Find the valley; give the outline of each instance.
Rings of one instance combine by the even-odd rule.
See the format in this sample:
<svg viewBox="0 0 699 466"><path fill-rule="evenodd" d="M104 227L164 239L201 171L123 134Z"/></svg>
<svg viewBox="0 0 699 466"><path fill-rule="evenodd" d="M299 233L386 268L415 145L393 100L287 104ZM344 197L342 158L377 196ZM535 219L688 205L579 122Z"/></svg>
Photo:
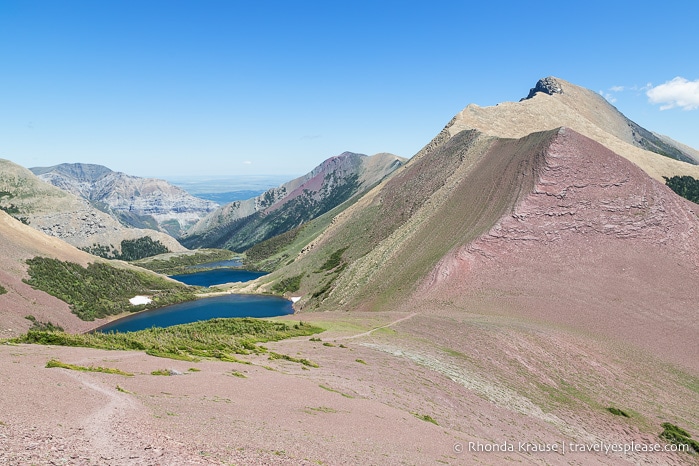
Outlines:
<svg viewBox="0 0 699 466"><path fill-rule="evenodd" d="M699 207L665 185L674 176L675 190L691 192L699 173L697 151L635 124L595 92L551 76L540 80L525 99L489 107L467 106L410 160L385 153L370 156L349 152L331 157L309 173L248 199L203 208L195 214L172 203L167 209L185 212L176 231L162 226L125 225L110 215L121 206L83 194L63 191L7 160L0 167L0 191L10 193L0 214L0 284L5 291L0 298L0 389L4 395L0 412L1 458L9 463L172 464L696 464L699 448L699 324ZM164 276L191 271L190 266L237 259L234 265L261 271L246 281L231 280L217 287L227 300L244 293L250 300L294 298L290 314L260 321L253 331L222 320L92 339L81 334L109 323L102 313L93 321L81 320L76 309L94 310L100 301L122 299L105 291L69 302L42 291L32 267L39 257L83 268L114 268L113 277L141 276L143 293L175 289L192 294ZM127 261L90 255L94 245L111 246L145 237L166 247L167 253ZM128 279L89 279L93 289L114 291ZM130 374L46 367L49 360L90 368L110 368ZM38 321L62 326L67 332L30 329L29 313ZM84 180L112 173L83 163ZM135 206L145 198L133 193L119 197ZM87 227L78 210L102 223ZM174 212L161 211L150 218L174 219Z"/></svg>

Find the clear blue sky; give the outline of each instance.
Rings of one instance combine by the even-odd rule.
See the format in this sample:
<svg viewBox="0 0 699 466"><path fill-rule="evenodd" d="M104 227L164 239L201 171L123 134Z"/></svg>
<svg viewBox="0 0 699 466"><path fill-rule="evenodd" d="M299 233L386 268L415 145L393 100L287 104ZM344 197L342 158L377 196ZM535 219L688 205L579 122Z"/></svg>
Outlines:
<svg viewBox="0 0 699 466"><path fill-rule="evenodd" d="M0 0L0 156L27 167L70 162L97 163L138 176L280 174L303 174L327 158L347 150L369 154L386 151L410 158L468 103L485 106L523 98L539 78L552 75L609 95L619 110L642 125L699 149L699 36L697 32L699 1L587 1L583 2L497 1L390 2L386 1L129 1ZM655 103L650 102L646 91L678 77L685 79L658 91Z"/></svg>

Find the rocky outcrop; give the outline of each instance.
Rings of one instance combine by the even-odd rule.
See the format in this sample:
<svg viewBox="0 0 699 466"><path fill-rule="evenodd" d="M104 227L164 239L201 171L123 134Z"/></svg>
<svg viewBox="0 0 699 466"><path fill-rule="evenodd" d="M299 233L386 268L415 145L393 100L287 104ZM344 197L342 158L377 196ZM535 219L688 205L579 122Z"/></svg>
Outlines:
<svg viewBox="0 0 699 466"><path fill-rule="evenodd" d="M563 126L568 127L602 144L611 150L630 160L660 182L665 177L688 175L699 179L699 169L696 165L699 157L696 151L663 136L647 131L627 118L598 93L573 84L559 78L549 77L539 81L527 98L517 102L505 102L485 108L471 103L455 117L447 127L451 137L464 130L475 129L488 135L505 138L521 138L534 132L547 131Z"/></svg>
<svg viewBox="0 0 699 466"><path fill-rule="evenodd" d="M51 167L37 167L30 170L40 178L63 190L83 198L127 225L138 228L149 228L166 232L175 237L219 206L215 203L195 197L183 190L163 180L151 178L141 178L114 171L100 165L76 163L74 164L62 164Z"/></svg>
<svg viewBox="0 0 699 466"><path fill-rule="evenodd" d="M529 93L526 98L521 100L529 99L535 96L538 92L542 92L549 95L558 94L563 94L563 89L561 85L556 78L552 77L547 77L539 80L536 84L534 88L530 89Z"/></svg>

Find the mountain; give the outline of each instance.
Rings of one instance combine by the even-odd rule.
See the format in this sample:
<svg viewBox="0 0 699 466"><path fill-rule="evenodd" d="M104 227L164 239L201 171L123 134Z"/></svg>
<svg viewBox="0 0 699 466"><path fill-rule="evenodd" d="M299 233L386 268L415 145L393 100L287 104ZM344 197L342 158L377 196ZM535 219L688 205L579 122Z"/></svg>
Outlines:
<svg viewBox="0 0 699 466"><path fill-rule="evenodd" d="M224 248L236 251L242 251L264 240L291 230L325 213L352 198L366 192L402 165L405 159L389 154L377 154L373 156L346 152L325 161L309 173L265 192L261 195L252 199L230 203L209 214L186 232L180 240L189 248Z"/></svg>
<svg viewBox="0 0 699 466"><path fill-rule="evenodd" d="M325 359L329 375L312 379L342 393L396 407L439 425L423 446L442 441L444 445L504 445L506 441L578 444L665 444L664 430L678 426L695 436L699 431L697 395L699 364L697 305L699 290L699 206L675 194L661 180L663 176L698 175L696 166L647 149L666 150L654 139L645 144L633 137L654 132L636 129L610 105L593 92L556 79L560 93L535 92L531 99L484 108L469 106L404 166L342 211L332 211L313 220L294 238L273 238L259 246L281 260L258 258L261 262L279 264L277 271L237 289L249 292L278 291L299 299L295 304L300 319L324 325L323 345L349 347L352 355L336 363L337 354L306 343L297 345L299 355ZM582 454L550 455L519 451L464 449L445 462L505 464L515 461L558 464L694 464L691 454ZM656 136L689 157L693 150ZM352 367L352 361L369 366L365 371Z"/></svg>
<svg viewBox="0 0 699 466"><path fill-rule="evenodd" d="M633 133L626 119L596 94L557 80L563 93L535 94L533 98L482 109L469 106L397 173L338 215L319 235L287 248L296 251L288 265L260 281L265 289L284 283L299 282L294 294L302 297L296 307L305 310L413 310L421 306L446 311L476 306L479 313L536 319L622 341L680 365L696 369L696 322L689 304L697 300L699 225L697 205L679 197L652 176L696 173L696 166L645 150L620 137ZM600 141L567 127L529 132L555 122L574 123ZM524 135L503 138L502 133ZM608 122L604 129L593 122Z"/></svg>
<svg viewBox="0 0 699 466"><path fill-rule="evenodd" d="M295 314L283 318L307 321L326 329L316 336L265 343L266 352L240 355L244 362L162 360L141 353L47 346L0 347L8 355L0 361L19 383L5 385L6 400L24 400L28 389L41 409L22 410L22 403L6 403L3 422L11 458L36 459L36 450L50 458L51 438L86 457L94 452L93 432L115 462L130 457L196 464L206 452L206 462L278 464L435 464L696 464L696 455L673 448L671 442L690 443L699 433L699 319L699 206L681 198L662 183L661 176L696 174L697 166L654 152L672 146L689 156L692 151L650 131L630 128L628 121L594 93L557 79L542 83L564 93L535 91L530 99L488 108L468 107L416 155L336 207L279 236L273 237L247 251L275 255L278 269L257 281L232 287L240 291L284 293L297 298ZM300 197L312 209L329 181L334 191L350 168L333 175L333 168L367 162L362 156L348 155L299 183L256 200L239 222L259 212L270 218ZM136 374L115 384L113 375L44 368L49 356L73 364L109 365ZM164 366L189 375L181 377L151 377ZM17 234L7 247L10 252L22 247ZM55 410L56 391L62 392L61 409ZM1 214L18 230L27 227ZM27 451L27 437L40 447ZM237 444L230 447L231 425ZM10 292L0 296L0 311Z"/></svg>
<svg viewBox="0 0 699 466"><path fill-rule="evenodd" d="M122 240L133 241L147 237L160 243L173 252L186 250L176 240L169 235L158 231L130 228L123 225L108 214L99 210L83 199L43 181L27 169L4 159L0 159L0 208L27 223L36 230L61 239L78 248L87 248L98 246L120 251Z"/></svg>
<svg viewBox="0 0 699 466"><path fill-rule="evenodd" d="M195 197L180 188L160 179L135 177L119 172L115 172L101 165L74 163L70 164L66 163L50 167L37 167L29 169L41 179L88 201L101 210L110 214L126 225L137 228L149 228L165 232L175 237L219 206L215 203Z"/></svg>

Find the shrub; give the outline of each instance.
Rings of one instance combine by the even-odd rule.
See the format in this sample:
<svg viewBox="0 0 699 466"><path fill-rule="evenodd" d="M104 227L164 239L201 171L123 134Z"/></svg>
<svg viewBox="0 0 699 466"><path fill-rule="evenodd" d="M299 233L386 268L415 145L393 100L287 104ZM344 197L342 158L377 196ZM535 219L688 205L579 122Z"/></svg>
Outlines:
<svg viewBox="0 0 699 466"><path fill-rule="evenodd" d="M688 445L695 453L699 453L699 442L693 440L688 432L681 428L668 422L667 422L662 424L663 431L659 436L671 443L677 445Z"/></svg>
<svg viewBox="0 0 699 466"><path fill-rule="evenodd" d="M71 370L81 371L88 372L99 372L104 373L121 375L128 376L133 376L134 374L122 371L118 369L112 368L99 367L89 366L90 367L68 364L55 359L50 359L47 363L45 367L48 368L63 368Z"/></svg>
<svg viewBox="0 0 699 466"><path fill-rule="evenodd" d="M607 410L608 411L612 414L625 417L628 418L630 417L629 414L628 414L622 410L614 407L608 407Z"/></svg>
<svg viewBox="0 0 699 466"><path fill-rule="evenodd" d="M295 292L299 290L302 277L303 277L303 273L296 276L291 277L283 279L274 284L271 290L276 293L283 294L287 292Z"/></svg>
<svg viewBox="0 0 699 466"><path fill-rule="evenodd" d="M133 240L123 240L121 243L121 252L119 252L111 246L98 245L96 244L91 247L80 248L93 255L107 259L114 259L128 261L133 261L161 254L170 252L168 248L159 241L147 236Z"/></svg>
<svg viewBox="0 0 699 466"><path fill-rule="evenodd" d="M206 263L230 260L234 258L236 254L227 250L211 249L197 251L193 254L180 254L166 259L158 258L148 258L137 261L138 266L163 274L170 275L182 274L187 272L189 267Z"/></svg>
<svg viewBox="0 0 699 466"><path fill-rule="evenodd" d="M695 203L699 203L699 180L696 179L690 176L674 176L670 178L663 177L667 186L679 195Z"/></svg>
<svg viewBox="0 0 699 466"><path fill-rule="evenodd" d="M340 265L342 259L342 255L349 247L345 247L337 250L333 253L331 255L326 261L320 268L317 272L328 271L334 269Z"/></svg>
<svg viewBox="0 0 699 466"><path fill-rule="evenodd" d="M303 322L291 326L281 322L270 321L247 318L221 318L162 328L152 328L135 332L119 333L103 333L73 334L30 330L27 334L9 341L16 343L28 343L50 345L84 347L113 350L140 350L154 356L193 361L199 358L213 358L226 361L241 362L233 354L265 353L265 349L255 343L281 340L286 338L312 335L323 330ZM288 359L283 355L275 355L279 358Z"/></svg>
<svg viewBox="0 0 699 466"><path fill-rule="evenodd" d="M62 332L65 330L60 326L56 325L50 322L43 322L37 321L33 315L28 315L24 318L32 322L32 327L31 325L30 330L34 330L52 332Z"/></svg>

